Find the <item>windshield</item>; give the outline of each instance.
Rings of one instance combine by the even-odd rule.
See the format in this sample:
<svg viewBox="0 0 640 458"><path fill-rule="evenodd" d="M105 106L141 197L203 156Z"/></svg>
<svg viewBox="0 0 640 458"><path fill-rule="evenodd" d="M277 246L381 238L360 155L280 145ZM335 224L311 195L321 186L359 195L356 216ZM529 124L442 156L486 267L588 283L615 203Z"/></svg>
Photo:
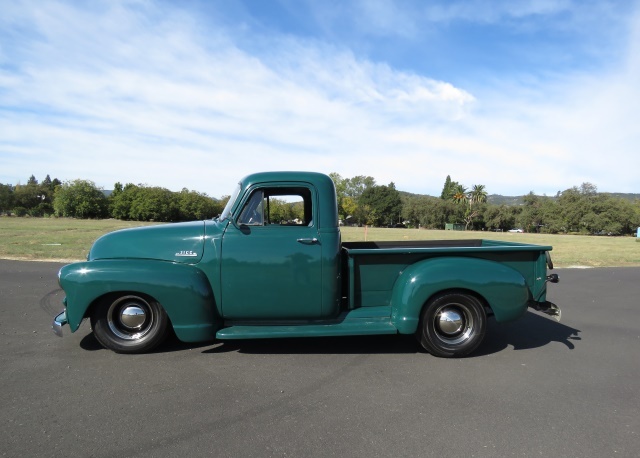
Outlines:
<svg viewBox="0 0 640 458"><path fill-rule="evenodd" d="M237 187L235 188L228 201L219 219L219 221L223 221L228 218L231 212L233 205L241 190L241 183L238 183Z"/></svg>

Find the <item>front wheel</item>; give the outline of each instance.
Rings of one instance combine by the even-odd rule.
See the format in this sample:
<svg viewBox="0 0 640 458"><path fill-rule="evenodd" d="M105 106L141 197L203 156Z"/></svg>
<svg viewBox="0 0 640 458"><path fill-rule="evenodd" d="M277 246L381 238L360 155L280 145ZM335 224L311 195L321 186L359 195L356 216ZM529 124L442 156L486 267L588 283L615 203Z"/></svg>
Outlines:
<svg viewBox="0 0 640 458"><path fill-rule="evenodd" d="M119 353L143 353L149 351L158 345L166 338L168 331L168 318L165 311L159 303L148 297L132 294L123 294L105 298L94 308L90 318L93 331L96 338L104 347Z"/></svg>
<svg viewBox="0 0 640 458"><path fill-rule="evenodd" d="M421 316L421 323L418 330L418 337L423 348L434 356L443 357L455 357L467 355L479 346L484 337L486 326L486 314L482 303L474 296L458 292L451 292L442 294L430 300L423 309Z"/></svg>

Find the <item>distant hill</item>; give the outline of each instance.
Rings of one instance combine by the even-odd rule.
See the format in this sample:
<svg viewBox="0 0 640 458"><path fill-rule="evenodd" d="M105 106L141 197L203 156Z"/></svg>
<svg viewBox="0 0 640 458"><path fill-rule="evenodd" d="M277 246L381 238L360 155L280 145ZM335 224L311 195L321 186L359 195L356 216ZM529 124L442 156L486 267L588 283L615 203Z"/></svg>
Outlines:
<svg viewBox="0 0 640 458"><path fill-rule="evenodd" d="M524 196L505 196L493 194L488 196L487 199L488 202L494 205L505 205L509 206L516 205L524 205ZM620 198L628 200L633 201L640 199L640 194L636 193L599 193L610 195L616 198ZM547 196L552 199L556 199L556 196Z"/></svg>
<svg viewBox="0 0 640 458"><path fill-rule="evenodd" d="M493 205L497 205L498 206L502 205L513 206L524 205L524 196L505 196L493 194L488 196L487 197L487 202Z"/></svg>
<svg viewBox="0 0 640 458"><path fill-rule="evenodd" d="M415 197L435 197L433 196L420 194L412 193L404 191L398 190L401 196L404 197L410 197L408 198Z"/></svg>
<svg viewBox="0 0 640 458"><path fill-rule="evenodd" d="M504 196L502 195L492 194L487 196L487 202L493 205L498 205L516 206L524 204L524 196ZM608 194L614 197L629 200L631 201L640 200L640 193L602 193L604 194ZM408 197L422 197L423 195L400 191L401 195ZM548 196L552 199L556 199L556 196Z"/></svg>
<svg viewBox="0 0 640 458"><path fill-rule="evenodd" d="M634 201L638 199L640 199L640 194L634 193L606 193L611 195L612 196L629 200Z"/></svg>

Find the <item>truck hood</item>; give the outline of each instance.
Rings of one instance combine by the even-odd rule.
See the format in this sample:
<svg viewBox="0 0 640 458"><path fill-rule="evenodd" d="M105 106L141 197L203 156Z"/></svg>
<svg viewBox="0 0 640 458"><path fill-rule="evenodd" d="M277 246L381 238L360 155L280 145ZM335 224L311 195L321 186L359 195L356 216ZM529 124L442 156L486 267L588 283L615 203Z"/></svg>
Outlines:
<svg viewBox="0 0 640 458"><path fill-rule="evenodd" d="M204 246L205 224L203 220L196 222L167 224L120 230L107 234L96 240L89 253L89 260L133 258L142 259L153 259L192 264L199 262L203 254Z"/></svg>

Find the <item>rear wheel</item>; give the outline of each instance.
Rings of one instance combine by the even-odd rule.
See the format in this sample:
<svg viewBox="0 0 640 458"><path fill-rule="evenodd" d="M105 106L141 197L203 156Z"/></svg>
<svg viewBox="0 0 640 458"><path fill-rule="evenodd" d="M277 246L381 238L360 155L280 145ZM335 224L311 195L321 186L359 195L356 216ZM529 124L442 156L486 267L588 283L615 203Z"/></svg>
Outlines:
<svg viewBox="0 0 640 458"><path fill-rule="evenodd" d="M467 355L477 348L484 337L486 326L486 316L482 302L472 295L458 292L450 292L438 296L430 300L423 309L421 316L421 324L418 330L419 340L424 349L435 356L444 357L453 357Z"/></svg>
<svg viewBox="0 0 640 458"><path fill-rule="evenodd" d="M91 317L91 324L96 339L105 347L119 353L141 353L149 351L158 345L166 338L168 331L168 318L165 311L159 303L149 297L133 294L124 294L107 297L94 307Z"/></svg>

